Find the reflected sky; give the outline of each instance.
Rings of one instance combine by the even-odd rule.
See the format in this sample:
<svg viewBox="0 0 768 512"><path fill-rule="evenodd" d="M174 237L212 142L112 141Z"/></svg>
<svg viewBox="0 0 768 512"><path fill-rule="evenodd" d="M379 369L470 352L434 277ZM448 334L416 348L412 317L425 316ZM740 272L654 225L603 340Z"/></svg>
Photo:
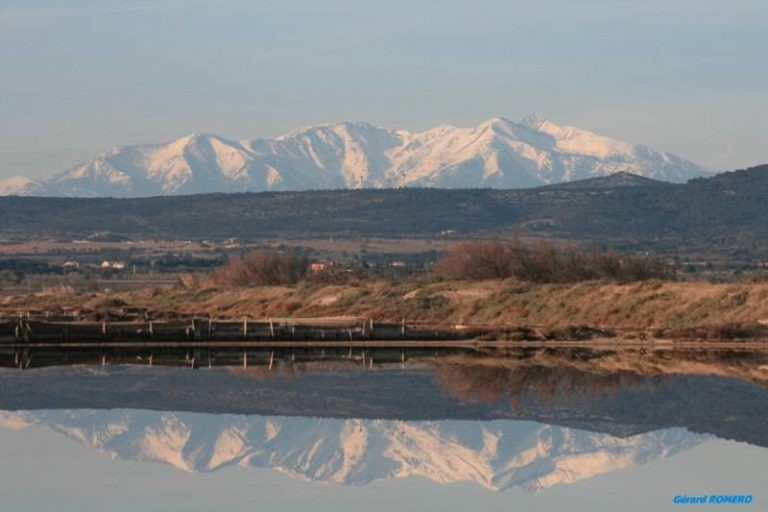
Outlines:
<svg viewBox="0 0 768 512"><path fill-rule="evenodd" d="M0 370L0 488L7 506L27 510L267 510L468 510L617 510L675 510L675 494L754 494L757 511L768 476L768 439L764 428L768 409L764 354L730 353L680 355L539 353L489 359L443 358L365 369L334 363L286 366L269 373L262 368L199 370L135 366L60 366L28 371Z"/></svg>
<svg viewBox="0 0 768 512"><path fill-rule="evenodd" d="M416 422L385 420L219 415L127 410L60 410L9 412L0 413L0 427L18 429L41 426L76 440L113 459L158 462L186 472L209 472L232 466L276 469L297 479L346 485L365 485L377 481L418 476L443 484L467 481L489 490L498 491L516 488L535 493L559 484L568 484L613 471L668 457L704 442L708 436L673 428L620 437L602 433L531 422L502 420L490 421L449 420Z"/></svg>
<svg viewBox="0 0 768 512"><path fill-rule="evenodd" d="M394 507L404 510L471 510L480 507L484 510L524 510L615 511L618 502L623 510L632 511L680 509L671 504L672 497L678 493L749 492L757 496L768 477L768 449L755 449L747 444L711 439L672 457L652 461L647 464L611 472L572 484L556 486L536 494L527 493L520 489L492 492L469 482L442 485L420 477L378 481L366 486L348 486L298 481L288 475L272 470L231 467L208 473L187 473L162 464L132 461L114 461L56 433L44 429L32 428L19 431L0 429L0 490L6 507L18 510L144 510L151 511L200 510L388 510Z"/></svg>

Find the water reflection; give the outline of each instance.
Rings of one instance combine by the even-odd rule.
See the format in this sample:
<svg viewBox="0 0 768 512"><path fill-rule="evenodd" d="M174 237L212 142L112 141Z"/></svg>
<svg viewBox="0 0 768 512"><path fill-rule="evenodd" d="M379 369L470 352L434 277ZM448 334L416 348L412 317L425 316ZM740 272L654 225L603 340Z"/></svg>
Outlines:
<svg viewBox="0 0 768 512"><path fill-rule="evenodd" d="M277 361L274 365L193 370L177 367L110 365L55 366L31 370L0 369L0 425L15 429L40 426L60 432L114 458L161 462L185 471L206 472L229 466L272 468L302 479L343 484L365 484L379 480L421 476L440 483L471 481L487 489L502 490L518 487L531 492L668 457L715 437L768 447L765 419L768 415L768 369L765 352L661 351L520 349L499 354L427 355L404 362L363 367L355 361Z"/></svg>
<svg viewBox="0 0 768 512"><path fill-rule="evenodd" d="M626 437L524 421L425 421L375 420L223 415L127 410L48 410L0 413L0 425L15 429L42 426L64 434L115 459L160 462L185 471L204 472L231 466L272 468L302 479L343 484L367 484L377 480L421 476L439 483L470 481L493 491L519 487L533 493L557 484L570 483L673 455L704 441L708 437L678 428L659 430Z"/></svg>

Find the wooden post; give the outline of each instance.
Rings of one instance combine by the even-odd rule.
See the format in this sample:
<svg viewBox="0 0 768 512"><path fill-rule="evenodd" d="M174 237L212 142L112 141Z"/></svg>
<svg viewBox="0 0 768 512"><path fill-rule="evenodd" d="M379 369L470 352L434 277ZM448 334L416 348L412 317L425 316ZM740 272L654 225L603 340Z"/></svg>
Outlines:
<svg viewBox="0 0 768 512"><path fill-rule="evenodd" d="M369 320L369 338L373 339L374 323L372 317Z"/></svg>
<svg viewBox="0 0 768 512"><path fill-rule="evenodd" d="M246 369L247 367L247 354L246 350L243 350L243 358L242 356L243 364L243 369Z"/></svg>
<svg viewBox="0 0 768 512"><path fill-rule="evenodd" d="M270 354L269 366L269 370L272 370L273 366L274 356L274 350L272 350Z"/></svg>
<svg viewBox="0 0 768 512"><path fill-rule="evenodd" d="M276 338L275 337L275 334L273 321L271 317L269 320L270 334L272 339Z"/></svg>
<svg viewBox="0 0 768 512"><path fill-rule="evenodd" d="M149 333L151 338L154 339L154 335L153 322L151 319L149 322Z"/></svg>
<svg viewBox="0 0 768 512"><path fill-rule="evenodd" d="M405 319L403 316L401 323L401 338L403 338L405 337L406 327Z"/></svg>
<svg viewBox="0 0 768 512"><path fill-rule="evenodd" d="M244 340L247 339L247 328L248 326L247 321L247 317L245 316L243 316L243 338Z"/></svg>
<svg viewBox="0 0 768 512"><path fill-rule="evenodd" d="M154 355L153 351L151 351L149 357L149 366L152 367L153 365L153 355Z"/></svg>
<svg viewBox="0 0 768 512"><path fill-rule="evenodd" d="M106 321L103 321L102 324L102 334L105 339L107 335L107 325Z"/></svg>

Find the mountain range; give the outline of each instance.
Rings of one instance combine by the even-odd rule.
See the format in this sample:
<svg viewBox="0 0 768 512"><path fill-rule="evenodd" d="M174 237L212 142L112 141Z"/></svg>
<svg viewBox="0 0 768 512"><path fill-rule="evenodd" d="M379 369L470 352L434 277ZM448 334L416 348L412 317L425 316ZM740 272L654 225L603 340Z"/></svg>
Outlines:
<svg viewBox="0 0 768 512"><path fill-rule="evenodd" d="M443 125L421 132L382 128L366 123L325 124L299 129L274 139L234 141L210 134L192 134L167 143L114 147L95 157L48 179L34 180L19 176L0 181L0 195L24 195L78 197L139 197L221 192L298 191L302 190L419 187L450 188L523 188L565 182L626 172L663 181L680 182L710 174L707 169L671 154L613 139L571 126L561 126L532 114L517 123L503 118L494 118L469 128Z"/></svg>
<svg viewBox="0 0 768 512"><path fill-rule="evenodd" d="M112 410L67 410L0 412L0 426L14 429L41 426L68 436L114 459L159 462L190 472L207 472L230 466L272 468L299 479L340 484L366 484L379 480L420 476L442 484L470 480L490 490L502 490L517 487L529 492L537 492L555 485L571 483L609 472L668 457L711 438L676 427L624 437L526 421L425 421L375 420L208 414L116 409Z"/></svg>

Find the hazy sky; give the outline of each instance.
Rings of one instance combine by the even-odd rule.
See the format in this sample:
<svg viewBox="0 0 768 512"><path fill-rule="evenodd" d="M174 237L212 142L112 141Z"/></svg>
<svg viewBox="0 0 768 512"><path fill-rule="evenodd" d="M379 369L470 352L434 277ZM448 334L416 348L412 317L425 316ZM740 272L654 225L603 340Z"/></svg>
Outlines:
<svg viewBox="0 0 768 512"><path fill-rule="evenodd" d="M366 120L375 124L419 130L444 122L466 126L496 115L516 119L535 111L557 122L574 125L673 152L714 169L728 169L768 162L768 2L764 0L436 0L275 0L156 0L148 1L82 0L0 0L0 178L16 174L43 176L68 168L113 145L166 141L190 132L210 132L234 139L275 136L298 126L321 122Z"/></svg>

